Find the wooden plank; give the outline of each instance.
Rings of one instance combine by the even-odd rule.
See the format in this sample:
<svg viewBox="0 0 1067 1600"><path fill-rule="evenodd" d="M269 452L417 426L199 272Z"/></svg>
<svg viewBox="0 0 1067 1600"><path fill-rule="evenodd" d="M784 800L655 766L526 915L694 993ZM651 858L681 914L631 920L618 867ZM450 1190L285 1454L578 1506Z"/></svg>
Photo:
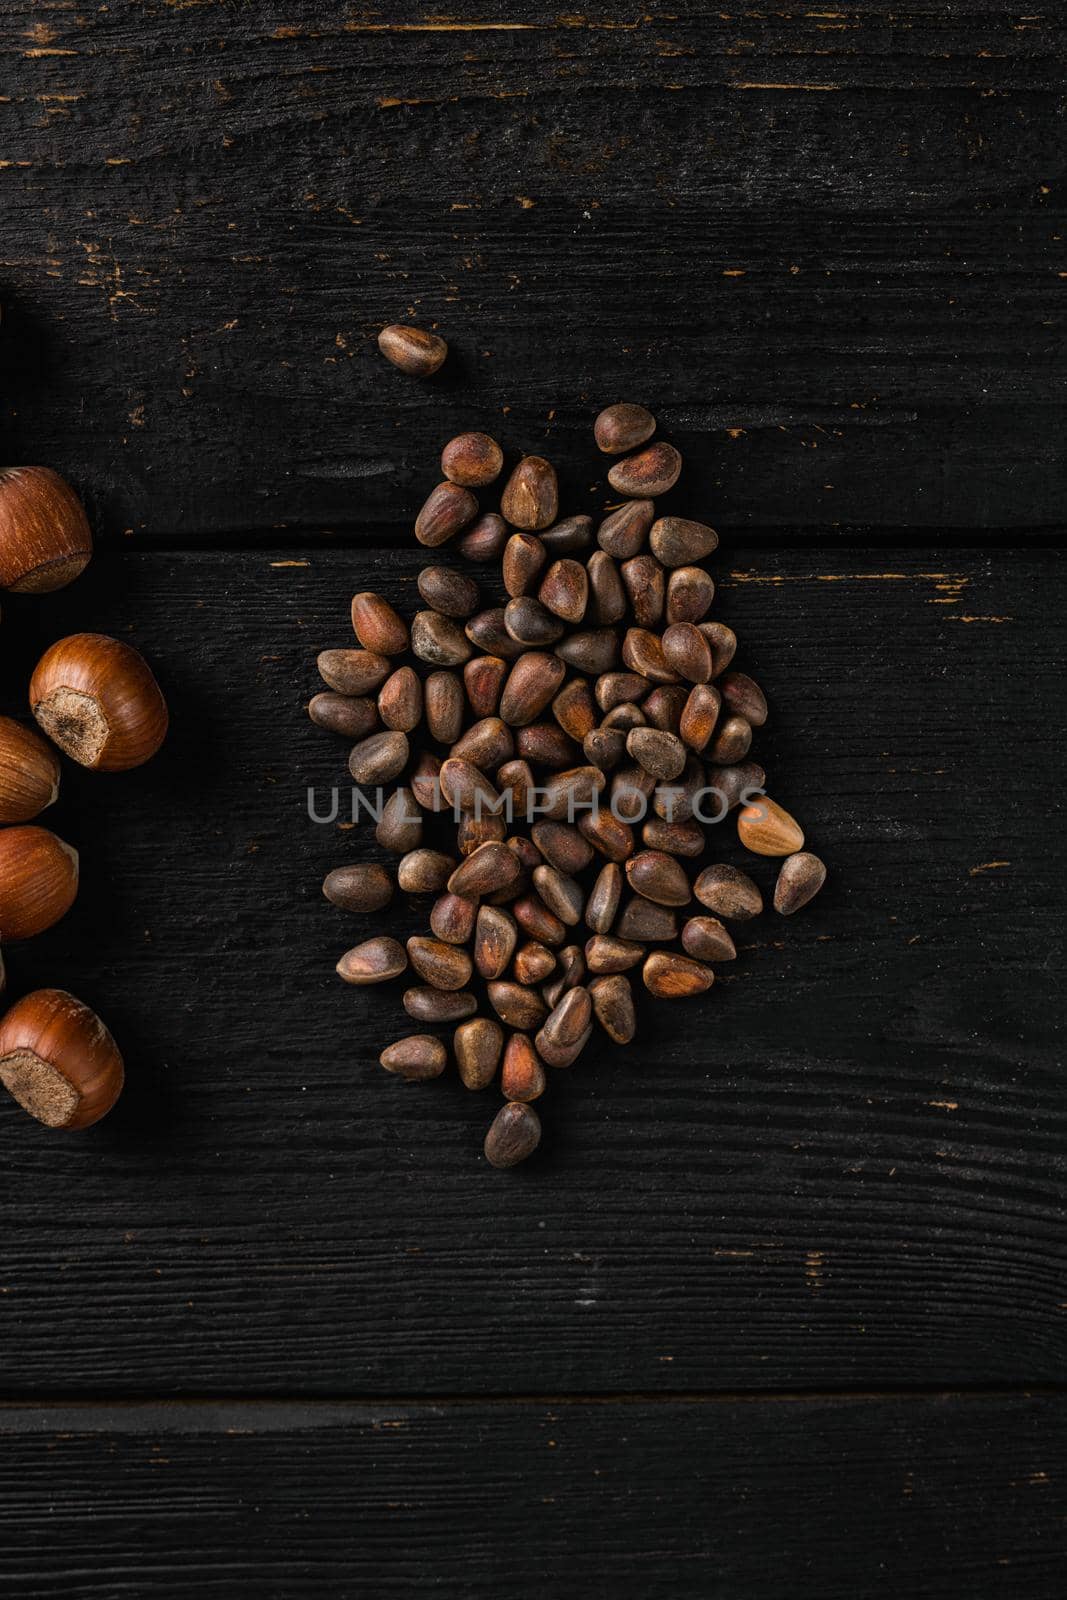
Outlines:
<svg viewBox="0 0 1067 1600"><path fill-rule="evenodd" d="M949 1397L924 1399L723 1401L709 1404L338 1405L208 1405L6 1411L0 1414L0 1580L26 1600L65 1595L94 1600L129 1594L282 1600L292 1596L434 1595L669 1600L688 1594L767 1600L862 1600L902 1594L950 1599L1059 1600L1066 1555L1062 1482L1067 1463L1063 1397Z"/></svg>
<svg viewBox="0 0 1067 1600"><path fill-rule="evenodd" d="M477 91L493 98L587 88L727 87L740 92L755 88L925 87L1062 89L1059 54L1065 28L1057 17L1025 13L1003 0L904 0L903 4L850 6L838 12L772 12L744 6L727 12L705 0L689 0L639 13L609 4L571 15L510 0L466 19L439 14L406 17L385 8L326 12L311 0L268 0L260 7L236 10L220 0L175 9L163 0L149 0L133 15L121 11L90 17L73 15L61 0L42 0L35 29L27 33L14 0L3 0L4 47L13 62L77 72L90 60L100 81L158 114L156 95L176 95L201 114L205 108L192 96L203 80L204 61L225 52L222 75L256 91L267 105L298 101L304 73L346 77L350 101L434 95L442 100ZM90 128L103 130L102 107L88 108ZM122 74L120 60L141 69Z"/></svg>
<svg viewBox="0 0 1067 1600"><path fill-rule="evenodd" d="M498 425L512 447L557 449L579 471L600 472L587 432L594 409L619 395L650 401L694 463L689 486L727 527L749 531L805 528L855 541L857 530L1011 529L1019 540L1059 522L1064 499L1063 368L1060 25L1006 6L932 5L780 15L685 5L636 19L611 7L576 19L508 4L488 18L405 21L380 11L324 18L319 4L154 4L80 14L42 3L27 34L23 7L3 0L10 85L5 109L2 387L7 459L51 460L83 486L106 537L150 541L275 538L279 529L400 538L442 441L460 425ZM457 353L438 383L415 385L384 366L372 342L383 323L409 317L439 324Z"/></svg>
<svg viewBox="0 0 1067 1600"><path fill-rule="evenodd" d="M1063 611L1058 553L954 551L940 564L908 551L813 556L740 547L723 553L717 609L742 635L740 661L766 683L774 714L758 745L774 794L798 813L832 874L824 897L792 922L758 921L707 1003L645 1009L633 1050L595 1049L545 1097L546 1149L514 1175L489 1172L479 1153L496 1094L470 1095L449 1078L418 1089L385 1077L376 1053L398 1031L398 995L343 989L332 964L369 926L326 905L318 885L329 866L375 854L367 839L308 820L305 789L343 781L345 749L305 720L316 650L349 639L348 596L370 584L409 604L417 553L104 555L76 586L45 601L5 600L3 683L14 691L45 640L85 626L123 633L155 661L175 712L171 741L155 763L121 778L68 772L53 826L83 850L83 895L52 933L8 953L13 992L60 982L100 1008L129 1056L129 1090L114 1115L84 1137L49 1136L10 1106L0 1107L1 1393L290 1392L295 1378L315 1393L704 1389L1058 1380L1064 1365L1064 1087L1058 1047L1062 832L1051 823L1063 774L1055 726L1063 663L1047 618ZM417 932L426 909L402 904L370 925Z"/></svg>

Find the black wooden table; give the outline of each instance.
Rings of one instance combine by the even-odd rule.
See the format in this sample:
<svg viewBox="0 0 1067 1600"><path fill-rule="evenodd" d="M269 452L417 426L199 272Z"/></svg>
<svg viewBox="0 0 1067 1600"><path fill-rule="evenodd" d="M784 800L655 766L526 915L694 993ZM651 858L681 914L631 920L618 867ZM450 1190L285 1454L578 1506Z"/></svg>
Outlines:
<svg viewBox="0 0 1067 1600"><path fill-rule="evenodd" d="M0 1106L0 1582L22 1597L500 1595L856 1600L864 1596L1059 1597L1065 1553L1065 1093L1056 1025L1062 962L1063 317L1067 273L1060 17L986 0L904 0L896 7L724 11L696 2L563 16L514 0L451 17L298 0L3 3L2 455L55 465L86 493L100 545L86 578L47 601L4 600L2 693L19 710L41 645L76 628L120 633L152 658L173 708L173 736L157 761L121 779L68 770L54 827L83 851L83 893L55 931L8 954L13 993L58 982L100 1009L124 1045L130 1086L116 1113L86 1136L58 1137ZM760 756L832 871L824 896L795 921L760 920L708 1002L663 1009L633 1050L594 1049L552 1088L543 1152L509 1176L479 1158L490 1102L446 1081L415 1091L376 1067L396 997L341 989L331 969L354 927L320 897L322 872L368 847L306 817L305 788L336 782L344 753L305 720L316 650L348 641L348 597L367 586L409 601L419 563L409 531L444 439L472 424L559 461L571 508L604 503L590 418L617 397L647 402L688 459L683 502L721 528L717 606L774 703ZM376 355L377 328L405 318L440 327L454 354L434 383L406 380Z"/></svg>

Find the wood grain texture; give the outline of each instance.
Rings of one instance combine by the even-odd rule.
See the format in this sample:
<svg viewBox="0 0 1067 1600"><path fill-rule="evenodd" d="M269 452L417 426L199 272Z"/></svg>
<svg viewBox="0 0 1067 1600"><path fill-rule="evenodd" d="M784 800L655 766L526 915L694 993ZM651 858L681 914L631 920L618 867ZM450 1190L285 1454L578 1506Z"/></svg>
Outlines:
<svg viewBox="0 0 1067 1600"><path fill-rule="evenodd" d="M145 1406L109 1412L91 1408L0 1412L0 1580L23 1600L108 1600L130 1593L226 1600L421 1594L574 1600L674 1600L687 1595L758 1595L761 1600L872 1600L904 1594L948 1600L1060 1600L1064 1559L1065 1401L1038 1397L846 1401L822 1400L657 1404Z"/></svg>
<svg viewBox="0 0 1067 1600"><path fill-rule="evenodd" d="M27 1600L400 1594L860 1599L1060 1600L1064 1555L1062 1393L786 1399L772 1392L1062 1383L1065 1352L1061 652L1064 389L1063 18L992 0L920 0L801 11L600 5L577 16L510 0L458 15L277 0L155 0L93 8L0 0L4 138L0 150L0 461L49 461L83 488L105 551L74 589L42 603L4 599L0 684L14 710L42 645L86 626L130 637L157 665L175 720L161 758L121 778L67 771L52 825L82 849L83 893L58 929L8 956L13 993L61 982L99 1008L126 1050L130 1087L114 1115L84 1137L52 1136L0 1103L0 1396L71 1402L0 1409L0 1585ZM544 1150L516 1174L489 1172L479 1150L497 1096L393 1081L376 1065L379 1046L400 1031L399 993L344 990L332 964L365 931L421 929L427 908L406 901L377 919L346 918L318 892L328 867L380 855L365 835L308 821L305 790L343 780L345 748L306 722L316 649L349 642L347 598L368 585L410 608L418 564L409 533L444 439L470 425L560 459L568 510L605 503L591 416L618 397L648 401L687 459L671 509L709 517L725 532L717 603L773 703L757 752L831 869L824 896L795 919L756 922L705 1003L643 1009L636 1048L597 1047L550 1085ZM399 318L438 326L453 352L432 384L410 382L377 357L377 329Z"/></svg>
<svg viewBox="0 0 1067 1600"><path fill-rule="evenodd" d="M687 486L725 526L748 532L804 529L835 541L1009 529L1021 540L1059 525L1067 483L1063 452L1062 25L1003 4L915 4L782 14L685 4L647 13L609 6L575 17L509 3L469 19L293 4L147 4L79 12L48 0L33 10L2 0L0 41L6 57L2 379L5 459L47 459L78 481L107 537L171 542L275 540L281 531L399 541L408 502L444 439L459 426L500 424L513 448L557 450L578 465L592 411L619 396L650 402L692 462ZM382 324L410 317L440 326L455 352L437 381L421 386L384 367L372 342Z"/></svg>
<svg viewBox="0 0 1067 1600"><path fill-rule="evenodd" d="M53 826L83 851L83 894L67 920L8 955L13 992L60 982L100 1009L127 1052L130 1086L115 1114L82 1138L58 1138L0 1106L0 1226L5 1242L0 1317L0 1389L4 1394L313 1393L553 1392L1059 1381L1064 1363L1064 1085L1058 1057L1061 831L1050 825L1062 779L1061 743L1050 738L1062 670L1057 642L1042 620L1062 610L1062 563L1055 552L953 550L941 566L908 551L841 551L832 562L738 546L720 553L716 609L743 637L738 660L765 684L773 715L757 744L774 795L798 815L831 871L823 896L791 922L768 915L742 934L740 958L704 1003L644 1009L636 1048L597 1047L545 1097L545 1150L514 1175L489 1172L479 1150L497 1095L468 1093L451 1077L416 1088L386 1077L375 1058L398 1032L399 993L344 990L332 972L338 954L371 927L418 932L427 909L403 903L374 920L345 916L319 894L328 867L377 854L370 838L308 821L305 788L343 782L346 747L306 722L317 649L349 641L348 597L372 585L411 609L418 553L103 555L77 585L46 602L6 604L1 682L24 683L38 647L77 626L121 632L151 657L173 708L172 738L154 763L122 777L68 771Z"/></svg>

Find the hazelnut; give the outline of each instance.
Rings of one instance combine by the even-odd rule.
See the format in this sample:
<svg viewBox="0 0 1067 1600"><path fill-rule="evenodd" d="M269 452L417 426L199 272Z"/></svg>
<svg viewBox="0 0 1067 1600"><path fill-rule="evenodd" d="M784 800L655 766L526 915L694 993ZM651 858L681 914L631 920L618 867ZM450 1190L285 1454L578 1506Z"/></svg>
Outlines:
<svg viewBox="0 0 1067 1600"><path fill-rule="evenodd" d="M37 990L15 1003L0 1023L0 1081L26 1111L47 1127L76 1130L90 1126L104 1116L116 1102L124 1084L123 1059L108 1029L90 1008L65 991L54 989Z"/></svg>
<svg viewBox="0 0 1067 1600"><path fill-rule="evenodd" d="M92 554L92 536L82 503L71 487L51 469L40 467L16 467L0 470L0 586L19 592L44 593L64 587L83 571Z"/></svg>
<svg viewBox="0 0 1067 1600"><path fill-rule="evenodd" d="M55 800L58 794L60 775L59 761L54 752L36 733L7 717L0 717L0 823L6 824L30 821Z"/></svg>
<svg viewBox="0 0 1067 1600"><path fill-rule="evenodd" d="M30 684L30 707L37 722L62 750L86 768L109 771L129 770L146 762L161 746L169 724L165 700L144 658L132 646L103 635L82 632L60 641L45 652L35 669Z"/></svg>
<svg viewBox="0 0 1067 1600"><path fill-rule="evenodd" d="M31 938L49 928L63 916L73 903L78 889L78 853L47 829L31 825L0 829L0 937L5 943Z"/></svg>

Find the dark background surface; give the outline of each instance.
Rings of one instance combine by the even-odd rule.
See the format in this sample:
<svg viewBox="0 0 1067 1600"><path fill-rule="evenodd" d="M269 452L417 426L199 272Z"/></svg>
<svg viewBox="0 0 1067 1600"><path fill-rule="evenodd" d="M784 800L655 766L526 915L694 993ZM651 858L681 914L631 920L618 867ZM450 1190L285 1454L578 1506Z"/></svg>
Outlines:
<svg viewBox="0 0 1067 1600"><path fill-rule="evenodd" d="M173 734L157 761L122 778L67 771L53 826L82 851L83 892L55 931L7 954L12 993L58 982L100 1009L128 1057L128 1093L97 1130L63 1139L0 1106L0 1577L20 1596L477 1594L671 1597L1060 1596L1063 1586L1067 1297L1061 1012L1064 219L1062 33L1055 16L966 1L777 12L602 9L569 17L511 3L450 17L305 4L14 5L2 0L0 390L4 460L53 464L86 494L100 549L83 580L47 600L4 599L2 697L16 711L42 644L82 627L127 636L153 660L172 706ZM471 424L557 459L571 509L605 504L591 417L620 396L649 403L688 460L675 503L720 527L716 606L773 703L756 752L832 874L821 899L794 920L760 919L706 1001L646 1011L633 1049L592 1048L544 1101L544 1149L513 1175L490 1172L479 1151L495 1097L386 1079L375 1056L398 1026L396 994L341 990L332 963L364 930L320 898L327 867L376 855L370 839L307 821L305 787L342 781L344 749L305 720L317 649L347 642L350 594L372 586L409 606L420 561L409 530L445 438ZM405 318L440 327L453 353L433 383L407 380L376 355L378 327ZM389 931L416 931L425 910L399 904Z"/></svg>

